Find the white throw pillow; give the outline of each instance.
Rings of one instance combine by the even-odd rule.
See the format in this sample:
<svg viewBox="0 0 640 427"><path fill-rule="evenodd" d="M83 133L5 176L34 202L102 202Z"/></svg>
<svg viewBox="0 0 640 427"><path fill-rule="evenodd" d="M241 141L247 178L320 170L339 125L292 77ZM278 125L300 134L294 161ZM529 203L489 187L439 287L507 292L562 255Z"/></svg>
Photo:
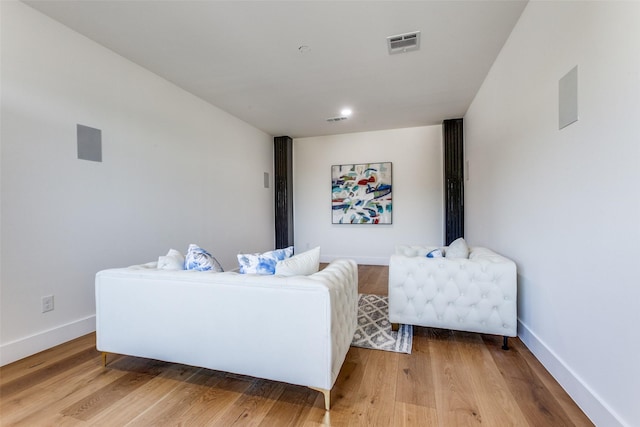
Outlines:
<svg viewBox="0 0 640 427"><path fill-rule="evenodd" d="M320 248L319 246L308 251L295 255L290 258L283 260L277 262L275 268L275 274L285 276L310 275L319 271L319 264Z"/></svg>
<svg viewBox="0 0 640 427"><path fill-rule="evenodd" d="M469 254L469 249L466 242L463 238L459 238L452 242L446 250L445 255L446 258L468 258Z"/></svg>
<svg viewBox="0 0 640 427"><path fill-rule="evenodd" d="M180 251L174 249L170 249L166 256L160 256L158 259L157 268L165 270L184 270L185 258Z"/></svg>

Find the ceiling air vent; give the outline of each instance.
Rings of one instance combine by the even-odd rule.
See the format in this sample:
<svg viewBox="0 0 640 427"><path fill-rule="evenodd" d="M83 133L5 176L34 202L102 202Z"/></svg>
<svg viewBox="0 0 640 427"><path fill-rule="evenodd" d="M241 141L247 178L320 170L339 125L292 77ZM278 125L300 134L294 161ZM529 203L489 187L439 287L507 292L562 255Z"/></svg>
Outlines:
<svg viewBox="0 0 640 427"><path fill-rule="evenodd" d="M420 45L420 31L391 36L387 37L388 48L389 54L402 53L411 51L418 50Z"/></svg>
<svg viewBox="0 0 640 427"><path fill-rule="evenodd" d="M349 118L345 116L340 116L338 117L334 117L326 119L327 122L337 122L341 121L346 120Z"/></svg>

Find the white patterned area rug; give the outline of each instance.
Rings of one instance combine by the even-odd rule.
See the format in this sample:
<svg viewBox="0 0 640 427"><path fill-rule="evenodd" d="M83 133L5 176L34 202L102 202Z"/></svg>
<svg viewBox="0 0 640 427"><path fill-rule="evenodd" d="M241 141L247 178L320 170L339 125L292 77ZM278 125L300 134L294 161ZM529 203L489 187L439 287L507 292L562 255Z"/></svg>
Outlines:
<svg viewBox="0 0 640 427"><path fill-rule="evenodd" d="M359 294L358 303L358 326L354 335L351 346L396 352L411 354L413 333L412 325L407 325L401 324L398 331L391 331L391 324L388 319L388 297L384 296L365 294Z"/></svg>

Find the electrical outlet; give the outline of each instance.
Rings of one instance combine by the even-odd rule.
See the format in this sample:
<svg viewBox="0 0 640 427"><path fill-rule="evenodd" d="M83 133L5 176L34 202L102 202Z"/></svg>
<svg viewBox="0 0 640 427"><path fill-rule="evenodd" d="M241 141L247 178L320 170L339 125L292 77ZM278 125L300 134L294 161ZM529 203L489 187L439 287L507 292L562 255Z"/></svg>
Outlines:
<svg viewBox="0 0 640 427"><path fill-rule="evenodd" d="M55 296L51 295L50 296L46 296L42 297L42 313L48 312L54 310L54 297Z"/></svg>

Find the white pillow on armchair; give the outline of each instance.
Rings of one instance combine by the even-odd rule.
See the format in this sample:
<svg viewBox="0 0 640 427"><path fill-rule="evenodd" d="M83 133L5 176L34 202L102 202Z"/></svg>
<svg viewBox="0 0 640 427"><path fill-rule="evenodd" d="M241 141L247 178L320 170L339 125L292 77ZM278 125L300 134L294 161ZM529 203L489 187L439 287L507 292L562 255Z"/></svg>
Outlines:
<svg viewBox="0 0 640 427"><path fill-rule="evenodd" d="M463 238L458 238L449 245L445 252L445 258L468 258L469 254L469 250L468 246L466 242Z"/></svg>

